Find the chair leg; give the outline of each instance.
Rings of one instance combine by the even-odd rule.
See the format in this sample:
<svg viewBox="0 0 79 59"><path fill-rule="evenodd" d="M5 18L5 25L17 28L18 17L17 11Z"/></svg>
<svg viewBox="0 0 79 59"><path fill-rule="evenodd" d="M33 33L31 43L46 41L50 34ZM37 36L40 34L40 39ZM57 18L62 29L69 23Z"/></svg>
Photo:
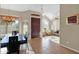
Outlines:
<svg viewBox="0 0 79 59"><path fill-rule="evenodd" d="M19 50L18 49L17 54L19 54Z"/></svg>

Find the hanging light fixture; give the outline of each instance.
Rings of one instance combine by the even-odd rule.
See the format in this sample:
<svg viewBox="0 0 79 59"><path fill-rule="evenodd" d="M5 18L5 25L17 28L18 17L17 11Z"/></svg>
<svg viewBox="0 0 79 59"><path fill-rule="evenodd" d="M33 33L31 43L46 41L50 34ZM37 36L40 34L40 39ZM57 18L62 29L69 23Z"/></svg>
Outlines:
<svg viewBox="0 0 79 59"><path fill-rule="evenodd" d="M10 22L14 21L15 17L12 16L0 15L0 18L3 20L1 21Z"/></svg>

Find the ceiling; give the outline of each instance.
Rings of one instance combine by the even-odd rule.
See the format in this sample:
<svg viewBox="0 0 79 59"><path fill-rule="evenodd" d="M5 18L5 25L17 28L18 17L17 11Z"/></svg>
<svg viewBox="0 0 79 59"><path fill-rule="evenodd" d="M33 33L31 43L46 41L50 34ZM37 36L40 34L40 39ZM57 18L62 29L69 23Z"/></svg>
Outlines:
<svg viewBox="0 0 79 59"><path fill-rule="evenodd" d="M13 10L20 11L33 10L40 10L41 5L31 4L1 4L1 8L3 8Z"/></svg>
<svg viewBox="0 0 79 59"><path fill-rule="evenodd" d="M1 6L0 4L1 8L13 10L20 11L24 11L29 10L41 12L43 11L44 13L48 13L55 16L59 16L60 11L59 6L61 5L55 4L1 4ZM43 10L40 9L43 8Z"/></svg>

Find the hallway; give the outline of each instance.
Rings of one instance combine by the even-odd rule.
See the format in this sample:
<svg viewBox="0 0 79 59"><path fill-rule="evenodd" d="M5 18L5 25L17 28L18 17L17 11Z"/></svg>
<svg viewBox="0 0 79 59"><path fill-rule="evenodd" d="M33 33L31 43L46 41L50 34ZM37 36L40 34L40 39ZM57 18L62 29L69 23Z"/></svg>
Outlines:
<svg viewBox="0 0 79 59"><path fill-rule="evenodd" d="M77 54L77 53L68 49L63 47L58 44L53 42L53 41L50 40L45 38L46 39L42 38L44 39L34 38L36 39L32 39L28 42L31 44L32 48L36 55L37 54Z"/></svg>

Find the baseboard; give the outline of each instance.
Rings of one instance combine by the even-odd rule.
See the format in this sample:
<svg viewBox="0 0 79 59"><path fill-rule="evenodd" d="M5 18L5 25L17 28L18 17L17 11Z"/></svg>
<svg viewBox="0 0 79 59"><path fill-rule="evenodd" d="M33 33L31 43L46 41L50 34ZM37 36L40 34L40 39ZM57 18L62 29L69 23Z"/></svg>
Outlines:
<svg viewBox="0 0 79 59"><path fill-rule="evenodd" d="M75 49L68 47L62 44L60 44L61 46L68 49L77 53L79 53L79 51Z"/></svg>

